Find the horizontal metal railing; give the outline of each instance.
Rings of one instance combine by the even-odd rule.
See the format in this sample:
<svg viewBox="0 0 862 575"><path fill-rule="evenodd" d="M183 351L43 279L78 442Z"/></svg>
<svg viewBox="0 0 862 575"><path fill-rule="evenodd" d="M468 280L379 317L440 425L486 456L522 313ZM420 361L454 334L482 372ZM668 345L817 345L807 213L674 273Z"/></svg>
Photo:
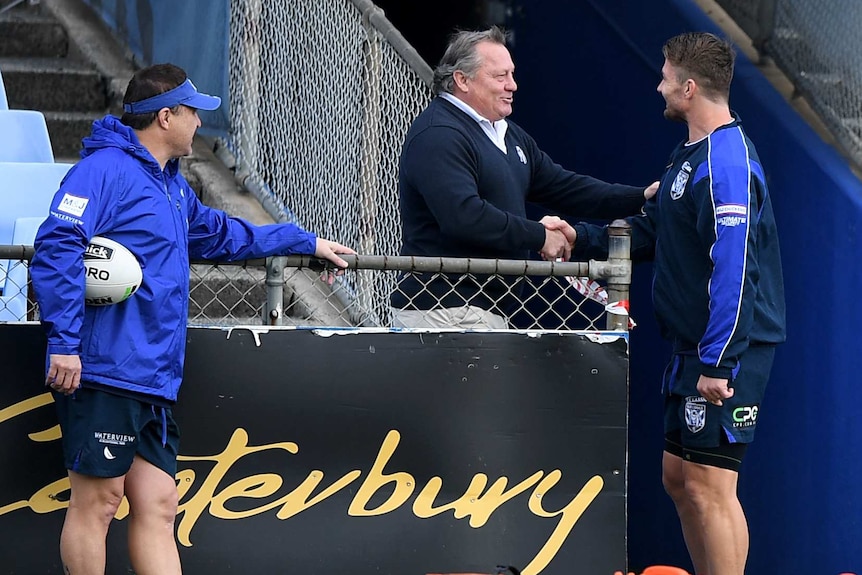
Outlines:
<svg viewBox="0 0 862 575"><path fill-rule="evenodd" d="M398 293L405 278L409 276L421 286L433 283L439 287L441 280L451 283L451 291L433 295L441 300L459 291L457 286L468 285L485 301L493 296L492 305L506 305L511 327L527 329L552 329L626 330L628 325L627 306L631 281L630 230L625 222L618 222L609 229L609 258L605 261L573 262L406 256L344 255L348 269L339 271L329 262L309 256L282 256L225 263L191 261L189 322L193 324L226 325L261 323L269 325L352 326L391 326L392 311L388 297L368 298L368 293ZM38 319L38 310L27 275L22 269L35 253L32 246L0 246L0 291L0 321L33 321ZM400 298L410 301L427 300L429 292L420 289ZM598 291L606 300L596 297L597 279L606 282ZM590 278L589 285L574 278ZM608 306L615 312L606 314Z"/></svg>

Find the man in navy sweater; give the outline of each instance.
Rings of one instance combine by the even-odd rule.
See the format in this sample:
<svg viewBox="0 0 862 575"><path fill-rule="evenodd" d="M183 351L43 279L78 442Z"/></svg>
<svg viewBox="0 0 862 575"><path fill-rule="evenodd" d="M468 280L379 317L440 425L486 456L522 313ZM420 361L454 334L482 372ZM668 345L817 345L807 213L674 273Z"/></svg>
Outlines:
<svg viewBox="0 0 862 575"><path fill-rule="evenodd" d="M563 169L538 148L533 139L517 125L509 121L515 89L514 65L505 44L505 34L497 27L484 31L455 33L434 75L434 91L438 96L415 120L405 139L400 160L400 205L402 221L402 255L512 259L529 259L531 251L538 252L546 259L569 258L571 227L553 216L538 222L526 218L526 201L536 203L552 211L599 219L611 219L639 213L646 198L655 193L657 182L648 188L611 184ZM504 281L453 275L410 274L403 277L391 298L395 327L470 327L508 328L507 315L517 304L517 289Z"/></svg>
<svg viewBox="0 0 862 575"><path fill-rule="evenodd" d="M670 39L664 46L665 61L658 90L666 101L665 118L686 122L689 137L673 151L656 196L648 202L643 215L632 218L632 259L654 259L653 303L662 334L673 344L673 355L662 382L665 395L665 445L662 465L664 486L675 503L690 556L699 575L743 575L748 552L748 525L737 495L738 471L748 444L752 441L776 346L785 340L785 302L777 229L763 168L755 149L727 104L734 65L733 47L709 33L687 33ZM599 259L608 252L606 230L594 225L576 224L576 254Z"/></svg>

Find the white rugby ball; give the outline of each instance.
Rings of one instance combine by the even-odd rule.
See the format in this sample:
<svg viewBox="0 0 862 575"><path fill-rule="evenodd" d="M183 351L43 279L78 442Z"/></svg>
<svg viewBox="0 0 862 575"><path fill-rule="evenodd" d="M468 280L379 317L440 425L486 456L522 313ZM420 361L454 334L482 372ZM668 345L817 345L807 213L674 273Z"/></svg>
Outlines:
<svg viewBox="0 0 862 575"><path fill-rule="evenodd" d="M84 253L85 281L85 301L86 305L101 306L117 304L131 297L141 285L142 279L142 270L136 257L124 246L113 240L97 236L92 238Z"/></svg>

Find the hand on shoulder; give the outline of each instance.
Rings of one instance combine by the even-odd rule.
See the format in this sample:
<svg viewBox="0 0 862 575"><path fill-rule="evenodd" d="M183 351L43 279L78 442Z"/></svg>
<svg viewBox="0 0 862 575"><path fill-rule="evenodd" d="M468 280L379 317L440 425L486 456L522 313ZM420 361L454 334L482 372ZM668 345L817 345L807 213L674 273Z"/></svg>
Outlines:
<svg viewBox="0 0 862 575"><path fill-rule="evenodd" d="M659 181L655 181L647 187L644 191L644 196L645 200L649 200L656 194L659 187L660 183Z"/></svg>

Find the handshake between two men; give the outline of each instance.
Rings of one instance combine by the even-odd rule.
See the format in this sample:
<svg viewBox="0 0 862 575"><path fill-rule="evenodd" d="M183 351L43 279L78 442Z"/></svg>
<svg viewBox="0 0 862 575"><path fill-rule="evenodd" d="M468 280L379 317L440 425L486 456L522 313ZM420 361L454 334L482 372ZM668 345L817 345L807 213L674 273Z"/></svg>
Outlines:
<svg viewBox="0 0 862 575"><path fill-rule="evenodd" d="M553 261L559 259L565 262L569 260L578 235L572 225L557 216L547 215L539 221L545 227L546 237L545 242L539 253L545 261ZM644 197L647 201L655 195L659 186L659 182L655 181L644 190Z"/></svg>

